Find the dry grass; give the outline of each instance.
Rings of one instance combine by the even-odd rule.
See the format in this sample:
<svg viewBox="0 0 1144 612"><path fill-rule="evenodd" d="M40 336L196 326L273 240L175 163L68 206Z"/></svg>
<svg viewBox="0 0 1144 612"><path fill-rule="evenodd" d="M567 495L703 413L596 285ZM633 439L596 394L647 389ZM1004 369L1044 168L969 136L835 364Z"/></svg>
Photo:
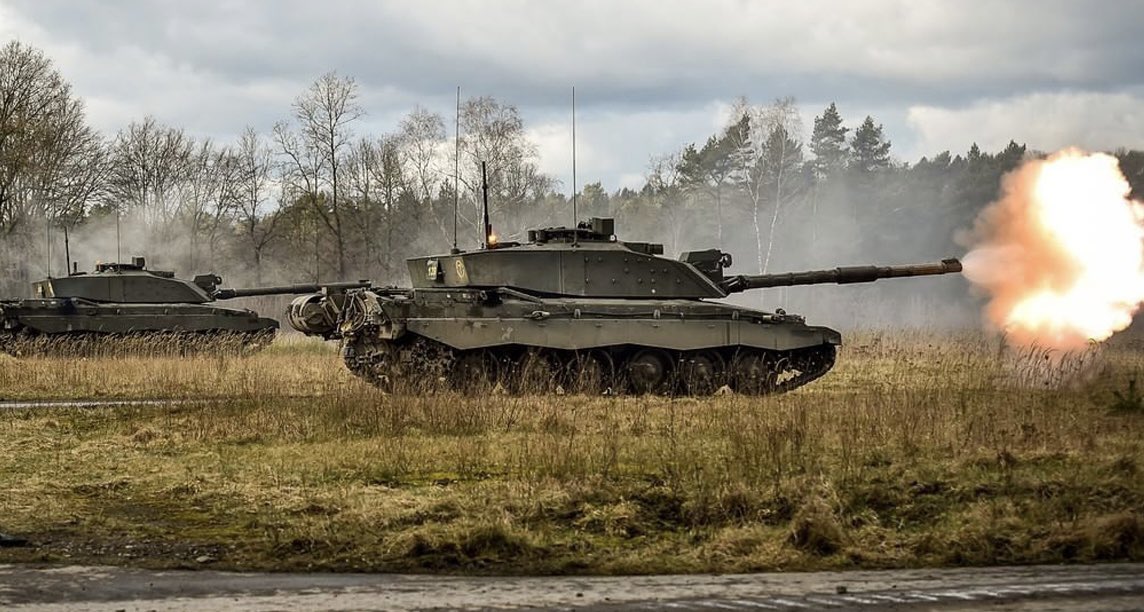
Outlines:
<svg viewBox="0 0 1144 612"><path fill-rule="evenodd" d="M4 360L0 368L0 397L141 397L212 398L168 407L0 411L0 530L27 535L38 547L0 550L0 560L76 560L166 566L186 565L237 568L599 573L948 565L1144 559L1144 412L1115 408L1144 363L1144 352L1114 346L1068 358L1002 350L997 341L978 336L870 333L852 337L833 373L798 392L763 399L734 396L673 400L651 397L384 395L346 375L329 346L283 343L250 358L216 357Z"/></svg>
<svg viewBox="0 0 1144 612"><path fill-rule="evenodd" d="M121 350L105 350L97 355L61 358L39 356L16 358L0 353L0 400L117 398L121 399L153 398L174 399L239 398L253 399L286 396L312 396L325 394L339 388L361 384L340 365L335 345L297 335L283 335L267 349L244 357L224 346L221 351L212 345L210 350L193 350L184 356L169 346L146 343L138 339L111 345Z"/></svg>

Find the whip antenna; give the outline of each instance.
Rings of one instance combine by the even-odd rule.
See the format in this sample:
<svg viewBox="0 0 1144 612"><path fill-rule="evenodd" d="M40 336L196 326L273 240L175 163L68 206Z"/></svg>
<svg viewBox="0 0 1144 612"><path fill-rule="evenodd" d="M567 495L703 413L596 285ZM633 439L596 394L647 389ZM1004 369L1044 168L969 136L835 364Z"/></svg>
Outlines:
<svg viewBox="0 0 1144 612"><path fill-rule="evenodd" d="M578 204L577 197L576 150L576 139L575 88L573 85L572 90L572 186L573 192L572 196L573 202L573 246L578 246L578 212L577 208Z"/></svg>
<svg viewBox="0 0 1144 612"><path fill-rule="evenodd" d="M453 238L453 242L452 249L453 253L459 252L457 234L458 236L458 217L459 195L459 166L460 144L459 120L461 100L460 95L460 85L457 89L455 120L455 162L454 185Z"/></svg>
<svg viewBox="0 0 1144 612"><path fill-rule="evenodd" d="M64 244L65 252L66 269L65 272L67 275L71 274L73 268L70 256L70 249L68 228L66 220L63 225Z"/></svg>
<svg viewBox="0 0 1144 612"><path fill-rule="evenodd" d="M488 201L488 188L486 168L486 164L483 160L481 164L482 180L483 204L483 229L484 241L483 239L484 248L489 248L493 241L493 237L491 225L489 218Z"/></svg>

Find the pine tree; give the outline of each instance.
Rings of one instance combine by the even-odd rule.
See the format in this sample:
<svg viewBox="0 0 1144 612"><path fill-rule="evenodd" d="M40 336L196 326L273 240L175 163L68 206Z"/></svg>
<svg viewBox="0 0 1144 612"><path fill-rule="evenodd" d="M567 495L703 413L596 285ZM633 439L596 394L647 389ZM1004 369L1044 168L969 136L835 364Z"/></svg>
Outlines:
<svg viewBox="0 0 1144 612"><path fill-rule="evenodd" d="M1002 174L1007 172L1017 167L1024 158L1026 151L1026 144L1018 145L1015 141L1010 140L1006 148L995 156Z"/></svg>
<svg viewBox="0 0 1144 612"><path fill-rule="evenodd" d="M734 156L739 144L739 123L737 122L724 129L719 138L711 137L699 153L705 182L715 202L716 216L716 243L721 249L723 245L724 225L723 194L726 184L730 181L735 169Z"/></svg>
<svg viewBox="0 0 1144 612"><path fill-rule="evenodd" d="M816 179L822 180L835 175L845 167L847 155L846 144L846 135L849 129L842 126L842 119L833 101L824 111L822 115L815 118L810 144L810 148L815 157L810 163Z"/></svg>
<svg viewBox="0 0 1144 612"><path fill-rule="evenodd" d="M891 167L889 153L891 145L890 141L884 139L882 124L875 125L872 117L867 116L861 126L855 130L851 145L849 168L860 175L868 174Z"/></svg>
<svg viewBox="0 0 1144 612"><path fill-rule="evenodd" d="M677 169L680 175L681 183L686 189L691 189L700 188L705 184L705 179L703 169L703 161L699 152L696 148L694 144L688 144L681 152L679 164Z"/></svg>
<svg viewBox="0 0 1144 612"><path fill-rule="evenodd" d="M985 156L981 151L977 143L973 142L968 152L966 158L969 163L971 168L974 168L980 166L985 158Z"/></svg>

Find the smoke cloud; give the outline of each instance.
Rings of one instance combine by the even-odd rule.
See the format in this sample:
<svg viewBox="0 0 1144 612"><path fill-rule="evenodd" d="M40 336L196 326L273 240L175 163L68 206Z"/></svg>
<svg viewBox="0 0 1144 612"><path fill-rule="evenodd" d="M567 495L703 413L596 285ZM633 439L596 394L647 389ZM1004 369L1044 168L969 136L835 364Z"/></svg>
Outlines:
<svg viewBox="0 0 1144 612"><path fill-rule="evenodd" d="M1113 156L1066 149L1044 159L1028 161L1004 177L1001 198L982 211L965 241L972 248L963 260L965 276L989 296L984 312L989 323L1003 332L1012 344L1066 350L1079 349L1094 341L1102 341L1128 326L1144 298L1144 204L1129 199L1130 187Z"/></svg>

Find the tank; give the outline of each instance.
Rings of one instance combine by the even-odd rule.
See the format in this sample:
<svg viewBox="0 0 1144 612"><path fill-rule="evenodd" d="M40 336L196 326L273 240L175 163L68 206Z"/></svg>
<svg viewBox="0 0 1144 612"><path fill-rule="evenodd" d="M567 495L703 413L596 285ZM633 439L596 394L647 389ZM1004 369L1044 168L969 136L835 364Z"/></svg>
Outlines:
<svg viewBox="0 0 1144 612"><path fill-rule="evenodd" d="M907 266L859 266L783 274L727 275L733 257L717 249L686 252L678 260L664 257L662 244L618 241L612 219L594 218L573 228L557 227L529 231L527 243L496 243L491 234L483 248L407 260L412 287L352 289L338 300L319 293L293 299L286 316L291 326L303 333L341 341L344 360L352 372L386 389L452 386L466 391L498 384L511 391L544 388L569 392L703 395L726 387L742 394L787 392L823 376L832 368L842 336L831 328L808 325L803 317L780 310L768 312L719 301L737 292L778 286L869 282L884 278L946 274L962 270L957 259Z"/></svg>
<svg viewBox="0 0 1144 612"><path fill-rule="evenodd" d="M359 288L370 286L366 281L323 285L311 284L239 289L220 288L221 278L213 274L197 275L193 280L177 279L171 271L147 270L145 258L135 256L130 263L100 263L93 273L74 272L65 277L49 278L33 283L33 299L0 300L0 351L14 354L47 351L66 345L72 349L96 339L142 338L144 347L155 337L168 336L177 339L174 348L232 346L246 350L262 348L272 340L279 326L276 320L260 316L252 310L214 305L217 300L248 296L309 293L317 291L334 292L350 287Z"/></svg>

